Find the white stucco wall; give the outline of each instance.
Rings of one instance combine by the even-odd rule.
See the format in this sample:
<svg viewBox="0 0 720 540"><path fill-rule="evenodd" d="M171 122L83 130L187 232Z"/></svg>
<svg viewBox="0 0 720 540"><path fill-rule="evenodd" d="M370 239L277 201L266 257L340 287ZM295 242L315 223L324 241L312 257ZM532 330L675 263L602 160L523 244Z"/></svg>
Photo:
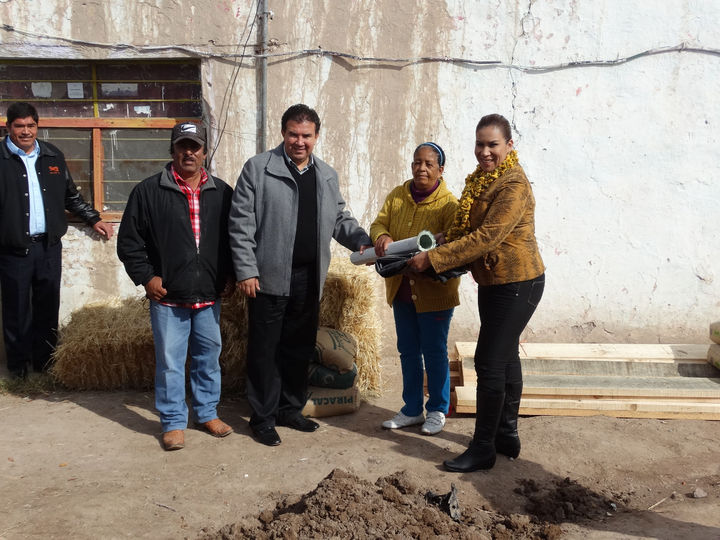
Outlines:
<svg viewBox="0 0 720 540"><path fill-rule="evenodd" d="M520 159L533 184L537 203L537 235L547 267L547 293L526 334L527 339L555 341L706 342L708 322L720 319L719 238L717 232L720 102L715 96L720 74L720 34L715 27L720 17L720 2L669 0L659 5L638 0L484 2L397 0L341 2L322 0L298 2L268 1L275 15L268 26L275 53L288 53L269 60L268 145L279 143L279 117L288 105L301 101L317 108L324 122L316 153L337 167L349 206L363 224L368 227L388 190L409 176L410 152L423 140L436 140L449 154L445 178L458 196L466 174L474 168L474 127L481 115L497 111L510 118ZM0 29L0 57L100 58L182 56L190 49L213 54L241 51L247 15L254 6L250 1L150 1L141 3L61 1L41 3L11 0L0 3L0 21L22 31L90 42L56 41ZM204 96L216 138L225 126L212 167L219 176L233 182L245 160L255 152L256 74L249 59L241 61L230 100L222 102L239 59L203 60ZM63 313L104 295L135 291L114 260L114 242L103 245L72 229L65 243ZM452 324L457 338L473 337L478 327L473 283L465 278L462 305ZM709 53L687 51L647 55L624 63L532 71L579 61L607 62L682 43ZM365 57L411 59L405 62L289 53L317 48ZM412 61L423 56L500 61L493 66L445 61ZM134 44L138 49L103 47L91 42ZM181 43L184 50L142 49Z"/></svg>

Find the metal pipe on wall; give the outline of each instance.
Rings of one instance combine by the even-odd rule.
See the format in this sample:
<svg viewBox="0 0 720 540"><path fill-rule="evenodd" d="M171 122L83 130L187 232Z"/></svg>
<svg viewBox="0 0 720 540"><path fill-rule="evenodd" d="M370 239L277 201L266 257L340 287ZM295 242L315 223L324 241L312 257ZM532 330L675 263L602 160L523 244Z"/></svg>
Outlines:
<svg viewBox="0 0 720 540"><path fill-rule="evenodd" d="M267 0L259 0L260 4L259 14L258 39L258 47L260 56L257 75L258 94L257 129L256 149L258 154L266 151L266 127L267 105L267 57L263 56L267 53L268 27L268 18L270 14L268 10Z"/></svg>

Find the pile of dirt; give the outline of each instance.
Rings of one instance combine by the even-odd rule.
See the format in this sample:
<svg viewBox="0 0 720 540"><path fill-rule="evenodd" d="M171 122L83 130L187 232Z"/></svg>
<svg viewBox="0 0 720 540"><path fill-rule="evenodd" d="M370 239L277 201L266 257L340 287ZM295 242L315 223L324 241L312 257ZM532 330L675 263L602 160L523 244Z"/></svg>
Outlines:
<svg viewBox="0 0 720 540"><path fill-rule="evenodd" d="M373 484L341 469L335 469L312 491L302 496L286 497L277 504L274 510L264 510L260 514L226 526L215 532L202 535L203 540L252 538L261 539L340 538L358 539L383 538L509 539L557 539L563 532L557 524L533 522L528 515L505 515L481 509L463 508L461 500L459 516L454 505L454 489L444 496L439 496L421 488L417 479L404 470L379 479Z"/></svg>
<svg viewBox="0 0 720 540"><path fill-rule="evenodd" d="M593 491L566 476L566 478L554 480L549 486L544 486L532 479L523 479L519 481L520 487L515 488L515 492L527 498L526 510L538 520L553 523L572 522L601 519L623 509L628 501L629 494L599 493Z"/></svg>

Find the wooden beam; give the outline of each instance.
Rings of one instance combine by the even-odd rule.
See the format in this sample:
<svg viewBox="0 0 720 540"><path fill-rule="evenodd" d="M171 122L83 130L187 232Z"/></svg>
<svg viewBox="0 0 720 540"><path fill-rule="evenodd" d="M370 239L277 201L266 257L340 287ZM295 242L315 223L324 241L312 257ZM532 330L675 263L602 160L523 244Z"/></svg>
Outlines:
<svg viewBox="0 0 720 540"><path fill-rule="evenodd" d="M720 403L690 402L680 401L674 402L647 400L585 400L545 399L530 398L521 400L520 414L557 415L561 410L563 415L571 415L575 416L597 414L618 417L647 418L678 418L709 419L720 420Z"/></svg>
<svg viewBox="0 0 720 540"><path fill-rule="evenodd" d="M107 222L120 222L122 218L122 212L112 211L114 212L101 212L101 219Z"/></svg>
<svg viewBox="0 0 720 540"><path fill-rule="evenodd" d="M709 345L695 344L604 344L582 343L520 343L520 358L578 359L583 358L598 359L602 358L632 360L636 361L665 359L669 360L682 359L706 359Z"/></svg>
<svg viewBox="0 0 720 540"><path fill-rule="evenodd" d="M644 418L674 418L712 420L720 420L720 401L692 401L678 400L672 401L648 399L614 399L610 400L578 398L574 399L527 397L523 396L519 411L521 415L589 416L594 415L603 415L615 417ZM475 387L456 387L451 396L455 411L460 414L474 414L476 410L475 395Z"/></svg>
<svg viewBox="0 0 720 540"><path fill-rule="evenodd" d="M103 183L104 176L103 163L104 151L102 143L102 137L100 128L94 128L92 131L92 172L91 176L93 187L93 204L95 209L99 210L103 209L104 194Z"/></svg>
<svg viewBox="0 0 720 540"><path fill-rule="evenodd" d="M99 128L103 129L114 128L139 128L170 129L180 122L193 122L198 123L203 121L197 118L94 118L90 117L86 118L48 118L44 117L40 119L39 125L43 128L71 128L88 129Z"/></svg>
<svg viewBox="0 0 720 540"><path fill-rule="evenodd" d="M461 375L462 384L466 386L471 386L476 384L477 377L474 365L474 356L466 356L462 358L462 364Z"/></svg>
<svg viewBox="0 0 720 540"><path fill-rule="evenodd" d="M660 413L636 411L589 411L569 409L521 409L520 415L535 416L567 416L571 417L604 416L618 418L666 419L689 420L700 420L715 421L720 420L720 413L675 413L667 411ZM464 414L464 411L457 411L458 414Z"/></svg>
<svg viewBox="0 0 720 540"><path fill-rule="evenodd" d="M450 374L450 387L453 388L457 386L461 386L462 384L461 379L461 375L459 370L453 370L451 365ZM423 377L423 391L424 395L429 396L428 390L427 383L427 374L428 373L424 372Z"/></svg>
<svg viewBox="0 0 720 540"><path fill-rule="evenodd" d="M720 379L713 379L701 377L626 377L533 375L524 377L524 385L523 394L537 394L561 396L566 395L581 396L626 396L643 397L716 398L720 403Z"/></svg>
<svg viewBox="0 0 720 540"><path fill-rule="evenodd" d="M720 372L714 368L705 360L694 359L682 360L668 360L664 359L654 360L590 359L541 359L528 358L521 360L524 375L586 375L644 377L702 377L707 378L720 377Z"/></svg>
<svg viewBox="0 0 720 540"><path fill-rule="evenodd" d="M708 354L712 349L706 345L675 345L669 346L646 345L633 345L629 347L608 346L601 344L522 344L520 356L524 375L594 375L666 377L676 376L693 377L720 377L720 372L708 362ZM474 343L456 343L456 355L463 364L463 384L474 384L475 379L474 364ZM527 350L540 353L536 355L527 354ZM601 356L593 357L593 353Z"/></svg>
<svg viewBox="0 0 720 540"><path fill-rule="evenodd" d="M643 360L673 360L706 359L709 345L701 344L608 344L586 343L524 343L519 344L519 351L521 359L525 358L574 359L617 359L642 361ZM475 342L455 342L455 354L458 359L469 356L474 356L476 344Z"/></svg>
<svg viewBox="0 0 720 540"><path fill-rule="evenodd" d="M599 414L617 417L720 419L720 372L708 362L714 347L720 349L720 345L671 344L564 344L522 343L520 347L520 356L523 367L524 384L520 414L564 415L581 416ZM456 355L462 364L462 385L454 388L451 394L454 408L459 413L475 413L476 376L474 366L475 343L456 343Z"/></svg>
<svg viewBox="0 0 720 540"><path fill-rule="evenodd" d="M462 361L463 358L468 357L473 357L475 352L476 344L475 342L455 342L455 355L456 359Z"/></svg>

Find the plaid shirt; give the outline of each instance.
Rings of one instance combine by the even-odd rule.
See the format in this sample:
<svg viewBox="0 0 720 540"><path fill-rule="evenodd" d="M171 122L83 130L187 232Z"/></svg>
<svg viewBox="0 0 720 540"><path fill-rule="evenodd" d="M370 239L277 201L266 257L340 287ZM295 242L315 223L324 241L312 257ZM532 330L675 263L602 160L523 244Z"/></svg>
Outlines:
<svg viewBox="0 0 720 540"><path fill-rule="evenodd" d="M188 201L191 225L195 239L196 247L199 247L200 237L200 201L201 187L208 179L208 175L204 168L201 168L201 180L196 190L192 189L175 170L171 164L171 172L176 183L181 190L186 196ZM201 302L195 303L174 303L161 301L160 304L170 307L180 307L194 309L198 309L209 306L214 305L214 301Z"/></svg>

